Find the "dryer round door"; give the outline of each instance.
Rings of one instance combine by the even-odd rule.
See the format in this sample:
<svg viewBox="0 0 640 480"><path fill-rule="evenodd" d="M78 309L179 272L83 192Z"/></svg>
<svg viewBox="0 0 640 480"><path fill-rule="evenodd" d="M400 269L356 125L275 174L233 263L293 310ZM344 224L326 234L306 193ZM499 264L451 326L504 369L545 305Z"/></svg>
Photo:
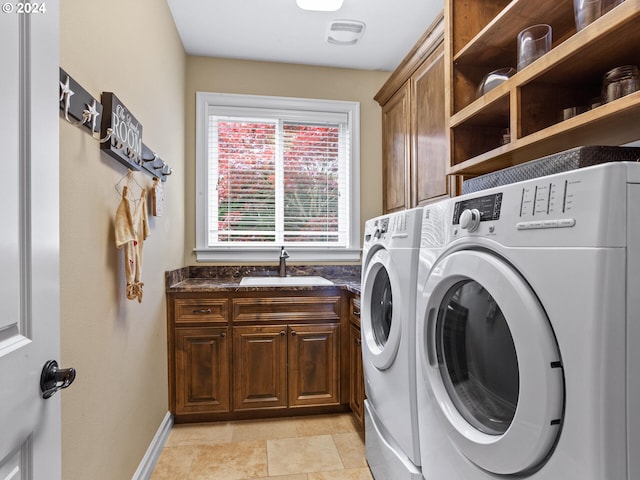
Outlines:
<svg viewBox="0 0 640 480"><path fill-rule="evenodd" d="M401 305L394 309L394 296L399 296L400 288L399 281L389 252L383 248L373 254L368 264L363 277L361 311L361 325L363 340L363 346L366 350L365 354L374 366L380 370L388 369L393 363L398 353L402 331L401 326Z"/></svg>
<svg viewBox="0 0 640 480"><path fill-rule="evenodd" d="M552 451L560 432L564 401L564 382L560 355L550 323L537 297L522 277L510 264L496 256L482 251L463 250L449 254L436 263L425 285L425 295L429 295L424 317L418 319L418 355L439 407L442 422L451 440L470 461L485 470L497 474L522 474L539 468Z"/></svg>

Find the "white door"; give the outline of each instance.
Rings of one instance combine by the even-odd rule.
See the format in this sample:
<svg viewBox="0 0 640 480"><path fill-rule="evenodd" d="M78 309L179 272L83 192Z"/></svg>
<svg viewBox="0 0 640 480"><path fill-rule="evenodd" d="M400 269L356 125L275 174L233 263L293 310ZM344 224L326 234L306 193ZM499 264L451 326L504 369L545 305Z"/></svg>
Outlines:
<svg viewBox="0 0 640 480"><path fill-rule="evenodd" d="M16 11L24 7L14 2L3 4L0 19L0 146L2 184L0 192L0 480L36 479L59 480L61 476L60 433L60 393L45 401L40 390L40 378L45 361L57 360L59 352L59 281L58 118L59 6L57 0L46 1L45 10L28 14Z"/></svg>

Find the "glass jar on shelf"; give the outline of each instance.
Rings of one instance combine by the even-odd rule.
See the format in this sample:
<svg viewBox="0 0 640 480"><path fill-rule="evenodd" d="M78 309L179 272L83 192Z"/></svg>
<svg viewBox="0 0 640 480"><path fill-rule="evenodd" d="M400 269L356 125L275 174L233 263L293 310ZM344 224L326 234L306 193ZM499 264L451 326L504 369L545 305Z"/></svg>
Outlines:
<svg viewBox="0 0 640 480"><path fill-rule="evenodd" d="M640 77L637 65L626 65L624 66L616 67L605 74L603 82L602 95L602 99L605 104L640 90Z"/></svg>

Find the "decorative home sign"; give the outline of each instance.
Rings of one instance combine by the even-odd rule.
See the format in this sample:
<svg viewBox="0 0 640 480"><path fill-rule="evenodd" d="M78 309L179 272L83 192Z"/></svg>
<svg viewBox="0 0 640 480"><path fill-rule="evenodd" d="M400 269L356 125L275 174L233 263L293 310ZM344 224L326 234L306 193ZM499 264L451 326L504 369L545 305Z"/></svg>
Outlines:
<svg viewBox="0 0 640 480"><path fill-rule="evenodd" d="M122 102L111 92L103 92L102 97L102 104L104 108L101 127L103 139L110 135L109 141L101 142L101 149L105 150L108 154L124 165L134 170L141 170L142 146L142 136L143 128L140 122L136 119Z"/></svg>

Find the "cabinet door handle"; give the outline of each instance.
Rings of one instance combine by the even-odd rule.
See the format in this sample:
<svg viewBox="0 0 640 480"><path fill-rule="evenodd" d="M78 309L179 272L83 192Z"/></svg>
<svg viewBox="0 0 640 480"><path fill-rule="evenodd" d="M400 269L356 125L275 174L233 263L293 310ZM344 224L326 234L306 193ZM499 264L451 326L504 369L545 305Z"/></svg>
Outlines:
<svg viewBox="0 0 640 480"><path fill-rule="evenodd" d="M292 336L294 336L298 333L294 330L292 330L291 333Z"/></svg>
<svg viewBox="0 0 640 480"><path fill-rule="evenodd" d="M226 336L226 332L221 332L220 335L221 338L225 338Z"/></svg>
<svg viewBox="0 0 640 480"><path fill-rule="evenodd" d="M191 312L194 314L208 314L212 313L211 309L195 309Z"/></svg>
<svg viewBox="0 0 640 480"><path fill-rule="evenodd" d="M287 333L283 330L279 332L280 336L283 336Z"/></svg>
<svg viewBox="0 0 640 480"><path fill-rule="evenodd" d="M353 312L354 316L360 317L361 313L359 309L357 310L353 309L355 310Z"/></svg>

